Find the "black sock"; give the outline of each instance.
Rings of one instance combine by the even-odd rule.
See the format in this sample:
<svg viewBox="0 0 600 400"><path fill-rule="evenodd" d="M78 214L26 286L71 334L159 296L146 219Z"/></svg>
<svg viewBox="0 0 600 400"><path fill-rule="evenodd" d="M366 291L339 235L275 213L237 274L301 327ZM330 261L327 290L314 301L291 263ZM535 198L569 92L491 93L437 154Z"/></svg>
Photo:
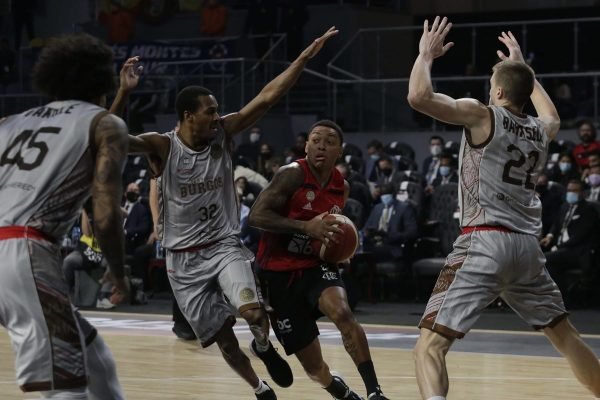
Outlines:
<svg viewBox="0 0 600 400"><path fill-rule="evenodd" d="M342 380L336 377L333 377L332 381L329 386L325 388L326 391L331 394L334 398L339 399L343 399L346 394L346 392L348 388Z"/></svg>
<svg viewBox="0 0 600 400"><path fill-rule="evenodd" d="M365 386L367 390L367 394L369 395L377 391L379 387L378 381L376 375L374 368L373 362L371 360L360 363L358 366L358 370L364 382Z"/></svg>

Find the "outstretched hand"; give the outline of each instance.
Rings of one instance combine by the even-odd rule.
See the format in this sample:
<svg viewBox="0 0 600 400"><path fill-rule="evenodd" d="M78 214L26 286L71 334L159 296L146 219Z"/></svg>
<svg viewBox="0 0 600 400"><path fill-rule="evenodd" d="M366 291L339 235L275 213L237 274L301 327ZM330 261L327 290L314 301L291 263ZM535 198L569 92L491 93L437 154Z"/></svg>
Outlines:
<svg viewBox="0 0 600 400"><path fill-rule="evenodd" d="M136 56L128 59L126 61L123 65L120 72L120 90L130 91L134 89L138 84L140 76L143 71L143 66L135 66L139 62L140 56Z"/></svg>
<svg viewBox="0 0 600 400"><path fill-rule="evenodd" d="M339 31L334 26L328 29L321 37L316 39L302 52L301 56L310 59L314 57L321 49L326 41L333 36L337 35Z"/></svg>
<svg viewBox="0 0 600 400"><path fill-rule="evenodd" d="M429 21L425 19L423 33L419 45L419 51L422 56L432 60L444 55L450 48L454 46L454 42L449 42L444 44L445 39L452 26L452 23L448 22L447 16L440 20L440 16L436 16L430 31L429 26Z"/></svg>
<svg viewBox="0 0 600 400"><path fill-rule="evenodd" d="M501 33L501 36L498 36L499 41L503 43L507 48L510 54L507 56L500 50L497 51L497 55L502 61L509 60L521 62L525 62L525 61L518 42L510 30L508 34L504 32Z"/></svg>

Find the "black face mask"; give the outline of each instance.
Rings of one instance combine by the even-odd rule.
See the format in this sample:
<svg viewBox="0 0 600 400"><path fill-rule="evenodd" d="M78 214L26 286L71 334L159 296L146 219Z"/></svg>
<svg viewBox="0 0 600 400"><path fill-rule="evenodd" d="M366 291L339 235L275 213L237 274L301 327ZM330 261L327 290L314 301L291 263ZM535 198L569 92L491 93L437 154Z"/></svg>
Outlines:
<svg viewBox="0 0 600 400"><path fill-rule="evenodd" d="M392 173L392 169L382 169L381 172L387 177L389 177Z"/></svg>
<svg viewBox="0 0 600 400"><path fill-rule="evenodd" d="M126 192L126 197L127 201L132 202L132 203L137 201L139 197L139 194L135 192Z"/></svg>
<svg viewBox="0 0 600 400"><path fill-rule="evenodd" d="M538 185L537 187L536 185L536 190L539 194L543 194L547 192L547 186L545 185Z"/></svg>

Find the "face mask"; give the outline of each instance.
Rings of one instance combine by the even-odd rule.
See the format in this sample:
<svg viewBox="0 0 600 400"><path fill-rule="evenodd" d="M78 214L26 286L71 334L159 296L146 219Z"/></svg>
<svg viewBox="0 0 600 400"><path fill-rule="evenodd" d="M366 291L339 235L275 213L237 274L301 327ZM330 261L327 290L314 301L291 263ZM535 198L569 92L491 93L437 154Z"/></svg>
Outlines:
<svg viewBox="0 0 600 400"><path fill-rule="evenodd" d="M137 201L139 197L139 194L135 192L126 192L126 197L127 201L128 201L132 203Z"/></svg>
<svg viewBox="0 0 600 400"><path fill-rule="evenodd" d="M594 187L599 186L600 186L600 174L592 174L588 176L589 184Z"/></svg>
<svg viewBox="0 0 600 400"><path fill-rule="evenodd" d="M380 158L379 157L377 154L371 154L370 156L371 160L376 161Z"/></svg>
<svg viewBox="0 0 600 400"><path fill-rule="evenodd" d="M589 134L585 134L580 136L583 143L588 143L592 141L592 136Z"/></svg>
<svg viewBox="0 0 600 400"><path fill-rule="evenodd" d="M441 154L442 150L442 146L440 145L432 145L430 148L431 155L433 156L437 156Z"/></svg>
<svg viewBox="0 0 600 400"><path fill-rule="evenodd" d="M571 167L571 163L565 162L559 162L559 169L564 173L570 171Z"/></svg>
<svg viewBox="0 0 600 400"><path fill-rule="evenodd" d="M567 192L566 195L566 199L567 203L572 204L574 204L578 202L579 200L579 194L575 192Z"/></svg>
<svg viewBox="0 0 600 400"><path fill-rule="evenodd" d="M396 196L396 199L401 202L407 201L408 199L408 193L404 192L400 193L399 192Z"/></svg>
<svg viewBox="0 0 600 400"><path fill-rule="evenodd" d="M255 132L251 132L249 136L249 138L251 143L255 143L259 141L260 139L260 134Z"/></svg>
<svg viewBox="0 0 600 400"><path fill-rule="evenodd" d="M388 206L392 203L393 199L393 195L391 194L383 194L381 195L381 199L382 203L386 206Z"/></svg>
<svg viewBox="0 0 600 400"><path fill-rule="evenodd" d="M440 166L439 168L439 172L441 176L445 177L449 175L450 173L450 167L446 166Z"/></svg>
<svg viewBox="0 0 600 400"><path fill-rule="evenodd" d="M392 170L390 169L382 169L381 172L387 177L388 177L392 174Z"/></svg>

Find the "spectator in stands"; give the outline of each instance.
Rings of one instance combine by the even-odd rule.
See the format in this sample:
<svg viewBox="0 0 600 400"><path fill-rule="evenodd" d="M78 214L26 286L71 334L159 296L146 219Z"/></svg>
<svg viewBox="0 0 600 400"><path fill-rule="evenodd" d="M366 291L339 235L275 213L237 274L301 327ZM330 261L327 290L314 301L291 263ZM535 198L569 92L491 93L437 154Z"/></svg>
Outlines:
<svg viewBox="0 0 600 400"><path fill-rule="evenodd" d="M132 12L128 9L115 2L110 2L107 9L100 13L99 18L101 23L107 26L108 34L107 41L111 44L126 43L132 41L134 37L135 27L135 18Z"/></svg>
<svg viewBox="0 0 600 400"><path fill-rule="evenodd" d="M444 152L439 156L439 161L438 176L434 179L432 183L426 187L426 193L430 194L434 192L435 188L441 185L449 183L458 183L458 174L456 170L456 164L453 155L449 153Z"/></svg>
<svg viewBox="0 0 600 400"><path fill-rule="evenodd" d="M303 0L281 0L281 16L279 32L284 32L287 36L287 54L288 60L293 61L304 48L304 40L303 36L304 26L309 18L308 9Z"/></svg>
<svg viewBox="0 0 600 400"><path fill-rule="evenodd" d="M440 156L442 152L444 144L443 138L436 136L432 136L430 139L430 155L424 161L422 167L422 173L425 179L425 185L431 185L435 179L438 175L438 172L440 160Z"/></svg>
<svg viewBox="0 0 600 400"><path fill-rule="evenodd" d="M135 249L145 244L152 230L152 219L149 208L140 195L140 188L134 181L128 184L125 194L125 202L123 206L124 220L124 227L126 243L126 254L133 254Z"/></svg>
<svg viewBox="0 0 600 400"><path fill-rule="evenodd" d="M594 207L584 199L583 186L579 180L572 180L567 187L566 202L561 210L559 218L553 226L550 233L539 242L545 248L550 248L550 251L545 252L547 269L564 293L567 294L563 276L565 271L579 268L585 271L590 271L592 259L591 254L592 250L598 248L600 243L600 231L598 227L600 223L600 216Z"/></svg>
<svg viewBox="0 0 600 400"><path fill-rule="evenodd" d="M589 161L588 158L591 153L598 152L600 151L600 142L596 140L596 130L592 122L588 120L583 120L578 123L578 132L581 143L575 146L573 152L573 156L576 161L578 166L582 169L586 167Z"/></svg>
<svg viewBox="0 0 600 400"><path fill-rule="evenodd" d="M91 201L88 201L82 210L81 219L81 224L82 234L79 243L75 244L75 249L64 258L62 267L64 276L67 283L70 295L73 295L75 291L75 271L90 271L94 269L100 269L108 273L108 264L102 253L93 233L93 226ZM101 295L98 297L96 307L105 309L114 308L115 306L109 299L110 293L112 288L108 282L105 282Z"/></svg>
<svg viewBox="0 0 600 400"><path fill-rule="evenodd" d="M380 189L383 184L389 183L394 186L394 192L397 191L398 187L403 180L406 180L406 176L403 171L399 171L396 169L394 161L387 155L380 158L377 163L376 173L377 175L377 185ZM375 198L379 196L374 196Z"/></svg>
<svg viewBox="0 0 600 400"><path fill-rule="evenodd" d="M266 163L266 174L264 175L267 180L270 181L279 168L284 165L284 161L283 157L278 156L274 156L269 159Z"/></svg>
<svg viewBox="0 0 600 400"><path fill-rule="evenodd" d="M267 143L262 143L260 146L260 150L257 161L257 166L256 170L260 175L266 176L267 172L267 164L269 160L273 157L274 151L272 147Z"/></svg>
<svg viewBox="0 0 600 400"><path fill-rule="evenodd" d="M201 21L200 30L203 35L213 37L224 36L228 18L227 9L219 0L205 0L201 9Z"/></svg>
<svg viewBox="0 0 600 400"><path fill-rule="evenodd" d="M249 164L249 168L255 169L257 166L257 161L259 156L260 150L261 128L254 126L256 127L251 128L248 138L250 142L242 143L237 147L235 153L237 157L243 157L247 160Z"/></svg>
<svg viewBox="0 0 600 400"><path fill-rule="evenodd" d="M305 146L306 148L306 143L308 139L308 134L305 132L301 132L296 135L295 143L292 149L293 156L294 158L290 161L292 161L306 157Z"/></svg>
<svg viewBox="0 0 600 400"><path fill-rule="evenodd" d="M149 192L149 182L150 178L147 160L145 157L138 155L128 155L128 157L122 178L124 182L135 182L139 186L140 194L143 198L148 198Z"/></svg>
<svg viewBox="0 0 600 400"><path fill-rule="evenodd" d="M409 202L402 202L397 200L395 186L389 183L381 185L381 203L375 205L370 213L364 228L365 240L365 249L373 252L376 261L387 261L400 259L403 255L402 245L408 241L416 239L418 232L417 221L417 217L415 209Z"/></svg>
<svg viewBox="0 0 600 400"><path fill-rule="evenodd" d="M267 179L263 176L250 167L250 165L245 158L241 157L233 159L234 165L234 181L242 177L251 182L263 188L268 184Z"/></svg>
<svg viewBox="0 0 600 400"><path fill-rule="evenodd" d="M345 180L349 183L350 187L349 197L358 201L362 205L364 213L368 213L371 208L372 201L369 189L364 180L364 177L351 169L348 164L340 160L335 166Z"/></svg>
<svg viewBox="0 0 600 400"><path fill-rule="evenodd" d="M552 169L550 173L549 179L562 185L566 187L569 181L574 180L580 179L580 175L577 168L572 155L568 153L564 153L560 156L559 161Z"/></svg>
<svg viewBox="0 0 600 400"><path fill-rule="evenodd" d="M581 178L583 181L587 180L588 176L590 173L590 169L592 166L600 164L600 152L594 152L589 154L588 159L588 165L582 169Z"/></svg>
<svg viewBox="0 0 600 400"><path fill-rule="evenodd" d="M367 147L367 151L368 157L365 170L365 176L369 182L377 182L377 175L376 170L377 162L384 154L384 146L379 140L373 140L368 143Z"/></svg>
<svg viewBox="0 0 600 400"><path fill-rule="evenodd" d="M587 177L590 188L586 196L586 201L596 201L596 202L600 201L600 163L590 165L590 171L588 177Z"/></svg>
<svg viewBox="0 0 600 400"><path fill-rule="evenodd" d="M243 197L238 190L238 201L240 205L240 237L244 245L255 254L257 253L258 249L258 245L260 238L260 232L257 228L251 227L248 223L248 218L250 211L250 207L245 204Z"/></svg>
<svg viewBox="0 0 600 400"><path fill-rule="evenodd" d="M551 228L558 218L559 212L563 203L564 194L564 190L558 189L556 185L549 185L549 180L547 175L543 173L539 175L536 187L536 192L542 203L542 237L549 233Z"/></svg>

